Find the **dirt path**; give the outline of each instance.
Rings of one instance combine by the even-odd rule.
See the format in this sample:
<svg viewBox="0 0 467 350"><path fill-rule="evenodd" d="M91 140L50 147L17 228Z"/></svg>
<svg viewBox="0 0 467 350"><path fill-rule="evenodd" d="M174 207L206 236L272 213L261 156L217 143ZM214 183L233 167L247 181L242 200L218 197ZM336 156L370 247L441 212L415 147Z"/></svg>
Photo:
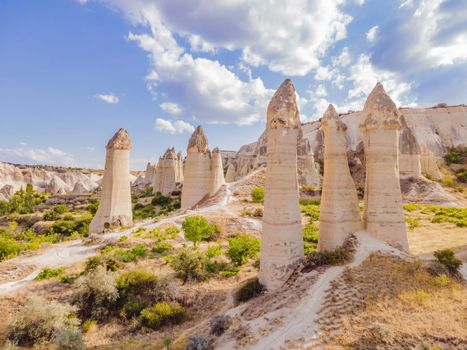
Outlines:
<svg viewBox="0 0 467 350"><path fill-rule="evenodd" d="M82 240L74 240L53 245L45 249L36 255L30 256L21 256L8 260L10 265L23 265L34 266L34 270L25 277L18 280L13 280L0 284L0 295L8 293L22 287L34 279L44 267L57 268L73 264L84 260L96 254L102 243L91 245L85 245ZM195 214L200 214L218 211L223 211L227 214L238 218L247 222L253 227L257 228L261 226L261 221L248 218L244 218L240 216L234 211L229 208L229 203L235 200L233 197L234 189L244 181L258 173L255 171L239 181L227 184L224 197L219 202L209 206L194 210L188 210L174 216L165 218L157 222L149 221L143 222L136 225L129 229L118 232L113 232L102 235L101 240L103 241L114 238L118 238L129 235L136 229L143 227L149 229L157 228L165 224L175 224L178 226L177 222L186 217Z"/></svg>

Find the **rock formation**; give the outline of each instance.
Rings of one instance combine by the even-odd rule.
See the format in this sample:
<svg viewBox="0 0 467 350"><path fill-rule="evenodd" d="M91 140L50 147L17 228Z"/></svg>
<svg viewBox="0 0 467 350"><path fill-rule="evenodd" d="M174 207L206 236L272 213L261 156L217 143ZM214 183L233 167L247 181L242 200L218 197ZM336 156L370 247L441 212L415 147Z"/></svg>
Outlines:
<svg viewBox="0 0 467 350"><path fill-rule="evenodd" d="M226 174L225 176L225 180L227 183L234 182L236 179L236 172L234 164L231 163L227 168Z"/></svg>
<svg viewBox="0 0 467 350"><path fill-rule="evenodd" d="M314 157L311 151L311 147L309 141L303 137L302 131L300 129L298 141L297 156L298 181L300 185L307 185L319 189L321 184L321 181L319 173L319 167L315 164Z"/></svg>
<svg viewBox="0 0 467 350"><path fill-rule="evenodd" d="M178 163L178 159L174 148L168 148L162 157L160 157L156 167L155 175L153 181L153 190L155 193L159 192L165 196L169 194L174 191L176 186L177 180L177 173L179 177Z"/></svg>
<svg viewBox="0 0 467 350"><path fill-rule="evenodd" d="M349 235L362 229L362 225L359 208L358 199L356 188L349 169L347 157L346 136L345 132L347 127L338 119L338 115L333 106L330 104L322 119L321 126L324 133L324 173L321 198L318 248L320 251L327 250L333 250L338 246L342 245L344 241Z"/></svg>
<svg viewBox="0 0 467 350"><path fill-rule="evenodd" d="M225 184L222 160L221 153L217 147L212 150L211 156L211 172L210 189L209 194L214 195L219 189L219 188Z"/></svg>
<svg viewBox="0 0 467 350"><path fill-rule="evenodd" d="M183 156L181 152L178 152L177 157L177 166L176 181L178 182L182 182L184 181L184 177L183 172L184 171L183 166Z"/></svg>
<svg viewBox="0 0 467 350"><path fill-rule="evenodd" d="M275 93L268 106L267 113L267 160L263 222L263 230L261 246L261 259L259 280L267 289L271 290L281 287L286 281L297 265L304 258L304 250L301 229L301 220L299 202L297 174L297 142L300 130L300 119L294 86L288 78L282 84Z"/></svg>
<svg viewBox="0 0 467 350"><path fill-rule="evenodd" d="M410 177L416 178L421 176L420 148L416 139L412 131L408 126L404 116L402 114L400 118L401 128L399 138L399 171L401 179L412 178Z"/></svg>
<svg viewBox="0 0 467 350"><path fill-rule="evenodd" d="M206 196L217 192L224 182L221 154L217 149L212 155L208 148L208 140L201 126L198 126L190 138L187 149L187 154L184 172L184 182L182 190L181 209L188 209L194 206Z"/></svg>
<svg viewBox="0 0 467 350"><path fill-rule="evenodd" d="M408 250L408 243L403 208L398 166L399 146L400 114L394 103L386 93L381 83L377 83L365 102L363 113L365 119L361 125L361 129L364 134L364 145L366 165L365 204L364 220L365 228L369 234Z"/></svg>
<svg viewBox="0 0 467 350"><path fill-rule="evenodd" d="M130 185L129 154L132 147L128 132L124 129L120 129L109 141L106 147L106 159L100 204L96 213L90 225L90 233L101 233L112 226L128 226L132 225L132 211Z"/></svg>
<svg viewBox="0 0 467 350"><path fill-rule="evenodd" d="M421 170L422 174L428 178L432 180L438 181L442 179L442 174L438 166L438 162L442 160L437 158L427 147L422 147L420 156Z"/></svg>
<svg viewBox="0 0 467 350"><path fill-rule="evenodd" d="M152 163L148 162L146 167L145 174L144 179L145 177L145 184L147 185L151 185L153 184L155 180L156 166L151 164Z"/></svg>

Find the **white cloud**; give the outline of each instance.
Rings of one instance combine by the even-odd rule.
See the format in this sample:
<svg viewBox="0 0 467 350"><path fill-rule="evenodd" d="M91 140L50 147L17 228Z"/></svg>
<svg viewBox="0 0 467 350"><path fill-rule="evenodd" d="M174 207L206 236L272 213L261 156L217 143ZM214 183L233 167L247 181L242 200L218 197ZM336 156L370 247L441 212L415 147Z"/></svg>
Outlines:
<svg viewBox="0 0 467 350"><path fill-rule="evenodd" d="M93 97L99 99L109 104L116 104L119 102L119 98L116 96L112 94L97 94Z"/></svg>
<svg viewBox="0 0 467 350"><path fill-rule="evenodd" d="M349 65L351 61L351 57L350 55L349 48L348 47L344 47L339 55L340 56L334 57L332 59L333 65L336 66L340 66L344 67Z"/></svg>
<svg viewBox="0 0 467 350"><path fill-rule="evenodd" d="M359 57L357 62L351 66L349 80L352 80L352 88L349 89L347 102L349 102L349 109L357 110L363 108L363 103L368 95L379 80L384 86L387 92L398 106L415 106L415 101L407 98L406 96L409 92L411 88L411 84L400 80L395 73L385 70L376 69L372 64L369 56L365 54L361 54Z"/></svg>
<svg viewBox="0 0 467 350"><path fill-rule="evenodd" d="M379 29L379 27L378 26L374 26L368 30L366 34L366 38L368 42L372 43L376 41Z"/></svg>
<svg viewBox="0 0 467 350"><path fill-rule="evenodd" d="M66 166L75 166L76 162L73 155L53 147L48 147L44 149L38 148L18 147L20 148L0 148L0 155L6 158L7 161L18 163L25 163L44 164Z"/></svg>
<svg viewBox="0 0 467 350"><path fill-rule="evenodd" d="M190 124L184 121L180 120L178 120L174 122L160 118L156 118L154 125L155 130L163 132L166 132L173 135L174 134L181 134L185 132L190 133L194 132L194 127Z"/></svg>
<svg viewBox="0 0 467 350"><path fill-rule="evenodd" d="M355 3L360 6L362 6L365 2L365 0L355 0Z"/></svg>
<svg viewBox="0 0 467 350"><path fill-rule="evenodd" d="M319 84L315 92L316 96L320 97L324 97L327 96L327 92L325 86L323 84Z"/></svg>
<svg viewBox="0 0 467 350"><path fill-rule="evenodd" d="M173 116L179 115L183 110L182 109L178 104L169 102L165 102L158 105L162 108L161 109L165 111Z"/></svg>

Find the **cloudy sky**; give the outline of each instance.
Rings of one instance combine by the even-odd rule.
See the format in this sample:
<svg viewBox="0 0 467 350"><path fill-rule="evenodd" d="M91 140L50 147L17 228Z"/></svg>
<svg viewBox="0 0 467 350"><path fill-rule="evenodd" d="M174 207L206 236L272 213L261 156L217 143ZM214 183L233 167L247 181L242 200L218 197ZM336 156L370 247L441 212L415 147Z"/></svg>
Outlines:
<svg viewBox="0 0 467 350"><path fill-rule="evenodd" d="M452 104L467 103L467 3L463 0L282 0L1 0L0 8L0 161L23 163L92 167L103 167L106 142L119 127L127 128L133 140L132 169L143 169L148 160L154 161L169 146L184 150L191 132L199 123L205 127L211 147L235 150L243 144L255 141L264 128L265 110L271 95L284 78L291 77L297 89L303 122L319 118L329 103L333 103L339 111L358 110L377 80L381 81L399 106L431 106L441 102Z"/></svg>

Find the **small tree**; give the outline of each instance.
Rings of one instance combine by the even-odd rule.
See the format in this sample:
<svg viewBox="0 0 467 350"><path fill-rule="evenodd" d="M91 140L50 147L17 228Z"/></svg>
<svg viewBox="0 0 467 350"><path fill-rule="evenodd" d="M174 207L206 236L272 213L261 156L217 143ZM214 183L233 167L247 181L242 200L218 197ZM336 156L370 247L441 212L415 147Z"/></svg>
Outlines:
<svg viewBox="0 0 467 350"><path fill-rule="evenodd" d="M182 226L185 234L185 238L193 242L196 247L200 241L208 239L212 237L215 232L215 226L209 223L205 217L199 216L192 216L188 217L183 221Z"/></svg>
<svg viewBox="0 0 467 350"><path fill-rule="evenodd" d="M230 238L228 239L229 245L228 249L227 254L233 263L238 266L243 265L248 259L256 256L260 249L260 240L257 238L243 233L236 237Z"/></svg>
<svg viewBox="0 0 467 350"><path fill-rule="evenodd" d="M203 260L201 255L196 251L189 249L182 249L178 254L174 256L170 263L171 267L176 271L178 276L183 279L183 283L185 283L191 279L201 279L203 272Z"/></svg>
<svg viewBox="0 0 467 350"><path fill-rule="evenodd" d="M454 252L450 249L445 249L443 250L439 250L435 252L434 251L434 256L437 258L438 262L444 266L449 272L453 274L457 273L458 269L462 265L462 261L455 256Z"/></svg>
<svg viewBox="0 0 467 350"><path fill-rule="evenodd" d="M263 203L264 201L264 187L260 186L259 187L255 187L251 192L252 201L256 203Z"/></svg>

